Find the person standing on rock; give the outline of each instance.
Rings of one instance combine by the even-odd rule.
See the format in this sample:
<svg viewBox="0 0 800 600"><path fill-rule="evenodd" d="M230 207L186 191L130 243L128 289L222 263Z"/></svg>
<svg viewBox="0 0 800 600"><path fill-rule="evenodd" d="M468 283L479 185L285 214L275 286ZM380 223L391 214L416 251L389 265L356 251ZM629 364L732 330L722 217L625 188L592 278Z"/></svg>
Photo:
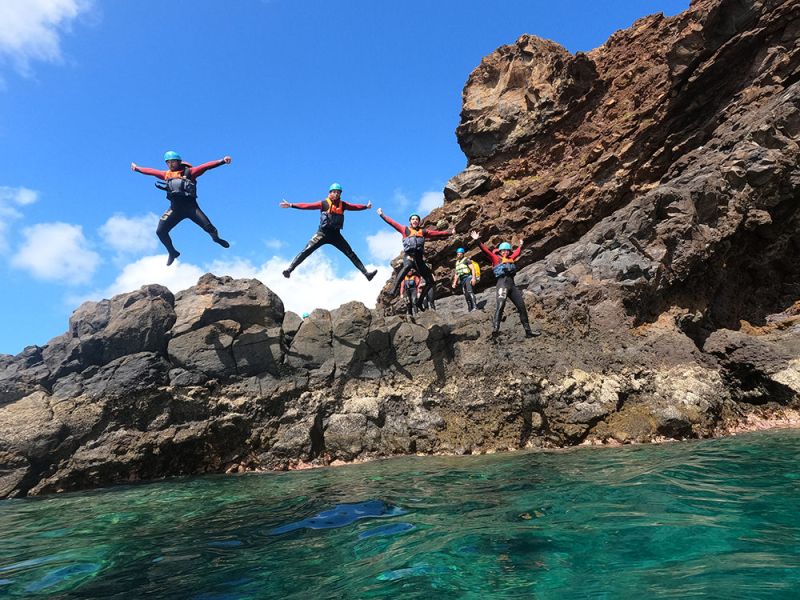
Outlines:
<svg viewBox="0 0 800 600"><path fill-rule="evenodd" d="M474 287L477 282L477 274L471 259L466 257L464 248L460 247L456 250L456 256L455 271L452 284L453 290L460 283L469 313L477 307L477 301L474 292Z"/></svg>
<svg viewBox="0 0 800 600"><path fill-rule="evenodd" d="M420 284L420 278L412 268L401 283L400 290L400 295L405 298L407 305L407 313L412 316L417 314L417 297Z"/></svg>
<svg viewBox="0 0 800 600"><path fill-rule="evenodd" d="M311 238L306 246L294 259L288 268L282 272L285 278L289 278L292 272L296 268L312 253L325 244L331 244L344 254L365 277L371 281L376 274L377 270L368 272L361 261L341 234L341 230L344 225L344 210L355 211L370 209L373 203L369 202L365 205L348 203L341 200L342 186L334 182L329 189L328 197L323 201L308 203L290 203L285 200L280 201L280 208L293 208L303 210L320 210L320 223L318 231Z"/></svg>
<svg viewBox="0 0 800 600"><path fill-rule="evenodd" d="M419 215L415 214L410 215L408 226L402 226L384 214L381 208L377 208L377 214L388 224L397 230L402 236L402 240L404 253L403 264L395 280L389 293L389 297L395 297L401 282L412 268L424 279L426 287L425 297L428 307L435 311L434 280L433 275L430 269L423 260L425 240L429 238L438 238L447 237L455 233L455 231L440 231L423 228L421 224L421 219Z"/></svg>
<svg viewBox="0 0 800 600"><path fill-rule="evenodd" d="M150 168L140 167L135 163L131 163L131 171L157 177L162 183L156 183L156 187L166 192L171 207L161 217L156 232L159 239L168 251L167 266L171 265L180 254L173 245L169 232L184 219L189 218L209 234L214 242L225 248L230 248L230 243L219 237L218 231L197 204L197 178L208 170L231 163L231 157L229 156L194 167L184 162L177 152L169 151L164 154L164 159L169 169L165 171Z"/></svg>
<svg viewBox="0 0 800 600"><path fill-rule="evenodd" d="M496 286L496 308L493 320L493 337L499 333L501 319L507 298L510 298L512 302L517 308L521 322L525 331L526 337L534 337L540 335L540 331L532 331L529 322L527 310L521 292L516 286L514 280L516 269L515 263L521 251L524 240L520 240L517 249L512 251L512 245L507 242L501 242L496 251L492 251L479 240L480 236L476 230L469 233L473 239L479 242L479 246L492 264L492 269L497 281Z"/></svg>

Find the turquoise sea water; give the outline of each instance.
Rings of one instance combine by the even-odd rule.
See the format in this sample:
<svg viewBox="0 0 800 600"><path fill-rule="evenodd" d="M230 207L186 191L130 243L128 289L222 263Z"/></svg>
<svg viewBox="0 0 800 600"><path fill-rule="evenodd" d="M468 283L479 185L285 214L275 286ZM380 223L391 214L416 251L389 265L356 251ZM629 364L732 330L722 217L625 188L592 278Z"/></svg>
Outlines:
<svg viewBox="0 0 800 600"><path fill-rule="evenodd" d="M527 452L478 457L404 458L346 467L288 473L203 477L41 498L0 502L0 598L180 598L209 600L259 598L800 598L800 431L778 431L710 441L618 448L587 448L558 452Z"/></svg>

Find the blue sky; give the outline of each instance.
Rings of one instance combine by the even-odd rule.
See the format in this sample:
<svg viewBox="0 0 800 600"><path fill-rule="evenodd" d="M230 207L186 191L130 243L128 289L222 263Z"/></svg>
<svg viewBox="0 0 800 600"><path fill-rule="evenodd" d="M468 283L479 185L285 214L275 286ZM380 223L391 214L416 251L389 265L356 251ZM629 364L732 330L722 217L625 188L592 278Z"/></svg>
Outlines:
<svg viewBox="0 0 800 600"><path fill-rule="evenodd" d="M5 292L0 298L0 353L18 353L25 345L42 344L66 330L69 314L79 305L157 281L176 291L191 286L205 272L261 279L282 297L288 309L302 312L317 307L332 308L355 298L371 306L390 271L389 260L399 252L399 236L370 211L347 214L344 233L364 262L382 270L371 284L330 246L306 261L287 282L279 273L316 230L318 213L278 208L279 201L310 202L323 198L331 181L343 184L345 201L372 203L400 222L412 211L426 212L441 203L444 183L467 165L455 138L464 81L485 55L527 33L557 41L573 52L598 47L615 31L650 13L676 14L688 7L688 0L564 1L407 0L403 2L295 0L158 0L6 0L0 3L0 200L0 266ZM224 251L188 220L173 230L172 237L182 256L171 268L153 230L168 203L149 177L130 172L130 162L161 169L163 152L171 148L195 165L230 154L233 163L208 172L199 179L199 204L233 246Z"/></svg>

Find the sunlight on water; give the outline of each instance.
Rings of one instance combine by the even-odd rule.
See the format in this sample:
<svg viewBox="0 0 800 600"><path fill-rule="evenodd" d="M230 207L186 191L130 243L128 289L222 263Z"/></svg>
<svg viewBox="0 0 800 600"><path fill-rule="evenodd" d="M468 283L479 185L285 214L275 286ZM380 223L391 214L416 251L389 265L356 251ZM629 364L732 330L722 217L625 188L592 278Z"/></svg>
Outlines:
<svg viewBox="0 0 800 600"><path fill-rule="evenodd" d="M800 525L796 516L800 493L800 432L780 431L714 441L632 447L449 458L406 458L340 468L289 473L207 477L33 499L0 502L0 598L190 598L207 600L258 598L702 598L796 598L800 587Z"/></svg>

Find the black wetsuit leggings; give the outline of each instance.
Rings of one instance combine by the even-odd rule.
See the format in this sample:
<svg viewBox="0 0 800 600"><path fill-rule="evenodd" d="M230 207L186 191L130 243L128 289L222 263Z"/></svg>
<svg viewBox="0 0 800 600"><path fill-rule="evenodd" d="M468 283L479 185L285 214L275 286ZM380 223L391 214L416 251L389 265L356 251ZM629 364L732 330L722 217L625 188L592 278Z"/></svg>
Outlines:
<svg viewBox="0 0 800 600"><path fill-rule="evenodd" d="M178 223L187 218L195 223L208 233L216 240L218 237L218 232L208 218L195 201L177 201L171 202L171 206L161 217L156 232L159 239L171 254L177 253L170 237L169 233Z"/></svg>
<svg viewBox="0 0 800 600"><path fill-rule="evenodd" d="M407 311L409 315L415 315L418 309L417 306L417 287L404 287L404 293L407 304Z"/></svg>
<svg viewBox="0 0 800 600"><path fill-rule="evenodd" d="M326 244L331 244L344 254L348 258L359 271L366 275L367 271L362 262L342 235L340 230L319 229L309 241L306 246L294 259L288 268L288 271L292 271L317 249Z"/></svg>
<svg viewBox="0 0 800 600"><path fill-rule="evenodd" d="M429 268L424 261L421 254L413 254L405 253L403 260L403 264L395 280L389 295L392 297L396 295L401 282L412 268L423 278L426 284L425 289L425 299L427 299L427 307L435 310L434 280L433 275ZM422 299L420 297L420 306Z"/></svg>
<svg viewBox="0 0 800 600"><path fill-rule="evenodd" d="M494 330L498 330L507 298L509 298L518 310L521 323L527 332L529 328L529 322L527 310L524 302L522 294L516 286L514 282L513 276L507 275L497 279L496 290L496 309L493 321Z"/></svg>
<svg viewBox="0 0 800 600"><path fill-rule="evenodd" d="M466 275L462 277L460 282L468 310L468 312L477 308L477 302L471 281L472 277L471 275Z"/></svg>

